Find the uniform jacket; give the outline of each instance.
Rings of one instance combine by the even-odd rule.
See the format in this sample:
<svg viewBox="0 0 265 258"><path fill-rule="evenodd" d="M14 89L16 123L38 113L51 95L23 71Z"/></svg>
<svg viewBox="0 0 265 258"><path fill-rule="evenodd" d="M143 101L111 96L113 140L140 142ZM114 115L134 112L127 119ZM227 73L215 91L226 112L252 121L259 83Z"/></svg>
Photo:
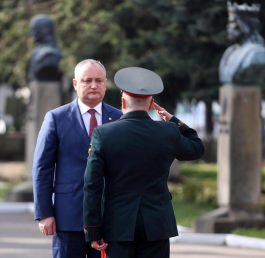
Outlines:
<svg viewBox="0 0 265 258"><path fill-rule="evenodd" d="M84 174L86 166L87 155L90 143L90 139L87 132L76 99L72 102L48 112L45 117L41 128L38 137L34 155L33 168L33 184L35 215L35 220L55 215L57 230L66 230L70 231L75 230L83 230L83 186ZM102 123L109 122L121 118L121 111L102 102Z"/></svg>
<svg viewBox="0 0 265 258"><path fill-rule="evenodd" d="M92 143L85 173L84 194L84 217L86 237L87 241L97 240L102 237L107 241L133 241L138 211L141 213L147 238L150 241L169 238L178 234L170 195L167 184L170 166L175 158L182 160L194 160L200 158L204 151L204 147L195 130L191 129L174 117L169 122L159 121L153 121L145 111L134 111L126 114L119 120L97 128L93 131ZM103 189L104 193L103 211L100 205Z"/></svg>

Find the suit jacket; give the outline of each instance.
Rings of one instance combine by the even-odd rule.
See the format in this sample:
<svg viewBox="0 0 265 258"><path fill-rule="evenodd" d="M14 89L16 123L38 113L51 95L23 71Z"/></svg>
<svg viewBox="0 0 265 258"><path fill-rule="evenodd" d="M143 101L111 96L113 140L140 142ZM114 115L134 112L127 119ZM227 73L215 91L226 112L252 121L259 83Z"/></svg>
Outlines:
<svg viewBox="0 0 265 258"><path fill-rule="evenodd" d="M84 174L86 166L87 155L90 143L90 139L87 132L76 100L70 103L47 112L38 136L37 142L34 155L33 168L33 184L35 215L35 220L51 216L55 216L57 229L60 230L76 231L83 230L83 186ZM102 103L102 122L104 123L119 119L121 115L121 111L109 105Z"/></svg>
<svg viewBox="0 0 265 258"><path fill-rule="evenodd" d="M107 241L133 241L138 211L142 214L146 236L149 241L169 238L178 234L170 195L167 184L170 166L175 158L182 160L194 160L200 158L204 151L204 147L195 130L191 129L174 117L171 121L153 121L145 111L134 111L123 115L121 119L95 129L92 139L92 145L86 168L84 187L84 217L86 237L87 241L97 240L102 237ZM104 191L103 217L100 204L103 191Z"/></svg>

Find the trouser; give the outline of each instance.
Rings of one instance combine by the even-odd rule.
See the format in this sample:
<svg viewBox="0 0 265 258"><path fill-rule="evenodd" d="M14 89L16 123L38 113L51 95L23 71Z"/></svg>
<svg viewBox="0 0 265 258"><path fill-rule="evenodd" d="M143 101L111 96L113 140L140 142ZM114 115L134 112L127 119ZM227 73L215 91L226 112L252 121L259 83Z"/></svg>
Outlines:
<svg viewBox="0 0 265 258"><path fill-rule="evenodd" d="M134 241L120 242L108 242L108 247L106 251L107 253L107 258L169 258L170 251L169 239L165 239L154 241L148 241L147 238L143 218L140 210L138 213L134 237Z"/></svg>
<svg viewBox="0 0 265 258"><path fill-rule="evenodd" d="M56 235L53 236L52 246L53 248L53 258L100 258L100 252L92 248L91 249L90 243L86 242L85 240L85 236L83 231L58 231Z"/></svg>
<svg viewBox="0 0 265 258"><path fill-rule="evenodd" d="M107 243L109 244L107 250L107 258L169 258L170 253L169 240L170 239L164 239L166 240L152 241L141 241L119 242L111 242Z"/></svg>

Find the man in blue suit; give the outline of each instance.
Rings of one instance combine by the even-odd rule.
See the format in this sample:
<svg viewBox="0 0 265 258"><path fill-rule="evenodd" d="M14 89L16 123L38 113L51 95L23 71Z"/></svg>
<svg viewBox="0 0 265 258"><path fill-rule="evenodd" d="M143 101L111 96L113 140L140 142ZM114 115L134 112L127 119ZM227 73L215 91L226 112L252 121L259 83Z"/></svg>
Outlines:
<svg viewBox="0 0 265 258"><path fill-rule="evenodd" d="M121 111L113 107L102 102L106 89L106 71L103 65L98 61L91 59L87 59L77 64L75 68L75 77L72 82L77 94L77 99L70 103L57 108L48 112L45 117L39 133L34 155L33 168L33 183L35 214L35 220L39 221L39 229L43 234L48 236L53 235L53 258L91 258L99 257L99 253L90 247L90 244L85 242L83 227L83 185L87 156L91 138L91 130L96 126L119 119L121 115Z"/></svg>

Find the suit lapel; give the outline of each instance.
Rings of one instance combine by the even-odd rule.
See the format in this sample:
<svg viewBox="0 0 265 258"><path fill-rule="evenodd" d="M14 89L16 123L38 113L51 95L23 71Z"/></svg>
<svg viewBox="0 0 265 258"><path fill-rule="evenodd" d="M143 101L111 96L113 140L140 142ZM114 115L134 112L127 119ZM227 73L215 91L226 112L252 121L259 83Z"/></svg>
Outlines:
<svg viewBox="0 0 265 258"><path fill-rule="evenodd" d="M114 117L112 115L112 110L109 106L104 103L102 103L102 124L114 121Z"/></svg>
<svg viewBox="0 0 265 258"><path fill-rule="evenodd" d="M71 106L68 119L70 120L77 133L75 134L81 137L82 140L87 146L90 140L87 132L78 106L77 99L71 103Z"/></svg>
<svg viewBox="0 0 265 258"><path fill-rule="evenodd" d="M90 138L87 132L84 124L83 119L78 106L77 99L75 99L75 100L71 102L70 111L68 117L69 121L71 121L71 126L72 124L75 128L76 132L78 132L77 135L79 135L84 143L87 145L90 141ZM102 124L110 122L115 120L115 118L112 114L112 110L107 104L103 103L102 104Z"/></svg>

